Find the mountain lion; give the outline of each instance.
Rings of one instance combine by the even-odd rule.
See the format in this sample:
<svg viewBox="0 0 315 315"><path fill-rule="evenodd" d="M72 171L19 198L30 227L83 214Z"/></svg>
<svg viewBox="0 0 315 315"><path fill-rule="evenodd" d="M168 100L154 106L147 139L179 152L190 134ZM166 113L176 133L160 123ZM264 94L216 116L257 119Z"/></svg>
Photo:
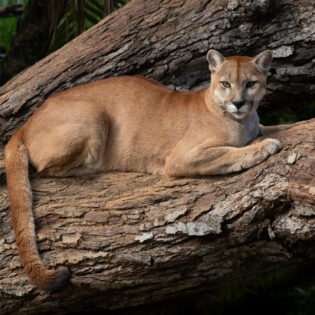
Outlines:
<svg viewBox="0 0 315 315"><path fill-rule="evenodd" d="M259 102L265 94L267 73L272 59L272 52L264 51L254 58L242 56L224 57L216 50L210 50L207 55L211 77L211 84L208 88L197 91L178 92L167 88L153 80L138 76L127 76L112 78L78 86L50 97L18 131L11 138L5 149L5 160L12 221L16 237L19 255L26 271L33 283L41 289L52 291L60 290L70 280L70 274L66 268L62 267L52 270L47 269L40 259L37 248L32 209L32 197L28 171L29 162L34 166L40 175L62 177L114 170L147 172L173 177L226 174L250 168L260 163L272 154L280 150L281 146L279 140L268 138L253 144L247 144L265 132L281 129L281 126L268 128L259 125L259 119L256 112Z"/></svg>

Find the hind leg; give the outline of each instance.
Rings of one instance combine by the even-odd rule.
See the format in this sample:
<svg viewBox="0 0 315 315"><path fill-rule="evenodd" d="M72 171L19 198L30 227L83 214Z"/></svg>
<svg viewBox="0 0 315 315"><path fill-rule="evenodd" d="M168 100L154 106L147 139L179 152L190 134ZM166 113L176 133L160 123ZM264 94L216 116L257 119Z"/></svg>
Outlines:
<svg viewBox="0 0 315 315"><path fill-rule="evenodd" d="M108 131L108 125L106 117L103 115L94 114L93 116L81 123L77 120L69 121L65 123L58 124L49 132L46 130L40 132L34 136L28 147L29 155L31 163L36 168L38 173L42 176L55 176L59 177L76 176L98 172L103 170L104 159L106 143Z"/></svg>
<svg viewBox="0 0 315 315"><path fill-rule="evenodd" d="M50 158L44 162L38 170L38 173L42 176L49 176L60 177L77 176L95 173L104 170L103 165L105 150L105 141L103 131L102 134L92 134L89 140L83 141L78 141L77 146L74 148L70 149L67 141L62 144L64 147L56 153L55 151L47 155ZM45 153L51 150L47 149Z"/></svg>

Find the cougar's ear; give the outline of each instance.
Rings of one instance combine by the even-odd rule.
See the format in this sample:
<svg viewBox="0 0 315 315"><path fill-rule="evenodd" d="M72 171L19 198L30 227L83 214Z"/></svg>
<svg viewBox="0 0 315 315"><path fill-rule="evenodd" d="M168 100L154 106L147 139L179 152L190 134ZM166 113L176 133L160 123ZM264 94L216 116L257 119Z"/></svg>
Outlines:
<svg viewBox="0 0 315 315"><path fill-rule="evenodd" d="M212 49L208 51L207 55L207 59L209 63L209 67L210 71L214 72L219 70L221 66L225 59L218 51Z"/></svg>
<svg viewBox="0 0 315 315"><path fill-rule="evenodd" d="M270 50L266 50L262 52L259 55L254 58L254 61L258 67L263 73L267 73L269 69L273 58L272 53Z"/></svg>

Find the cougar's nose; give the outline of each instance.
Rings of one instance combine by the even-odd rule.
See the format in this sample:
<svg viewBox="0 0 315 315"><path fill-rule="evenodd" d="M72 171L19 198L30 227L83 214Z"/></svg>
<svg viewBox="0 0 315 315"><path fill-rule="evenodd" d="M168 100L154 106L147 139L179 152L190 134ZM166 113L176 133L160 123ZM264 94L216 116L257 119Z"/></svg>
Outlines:
<svg viewBox="0 0 315 315"><path fill-rule="evenodd" d="M238 108L236 109L240 109L245 103L245 101L236 101L238 102L233 102L233 104Z"/></svg>

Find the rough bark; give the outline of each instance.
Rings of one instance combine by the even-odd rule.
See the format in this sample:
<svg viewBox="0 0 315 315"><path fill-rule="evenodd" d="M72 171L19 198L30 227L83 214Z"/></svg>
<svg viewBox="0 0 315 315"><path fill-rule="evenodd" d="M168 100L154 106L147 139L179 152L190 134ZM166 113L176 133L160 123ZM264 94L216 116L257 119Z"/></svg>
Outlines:
<svg viewBox="0 0 315 315"><path fill-rule="evenodd" d="M242 54L254 55L267 48L272 49L275 55L273 75L269 82L269 95L266 99L272 106L291 105L297 106L311 99L314 93L315 72L313 62L315 57L314 40L315 3L308 0L255 1L193 0L189 1L179 0L166 1L158 0L134 0L123 8L115 12L59 50L32 66L0 88L0 147L7 141L9 136L35 111L46 98L57 91L102 78L127 74L140 74L154 78L172 87L180 89L197 88L208 84L209 74L205 56L207 50L214 47L226 55Z"/></svg>
<svg viewBox="0 0 315 315"><path fill-rule="evenodd" d="M30 283L21 265L17 252L14 235L11 226L6 185L0 185L0 313L18 313L37 314L41 312L63 312L96 307L112 309L152 302L192 293L239 278L257 280L264 272L292 265L308 264L315 261L315 191L314 172L315 168L314 149L315 119L307 122L299 123L290 129L274 135L284 143L283 150L263 163L245 172L228 176L170 180L166 178L139 173L111 173L62 179L31 177L34 196L34 213L36 220L38 245L44 262L50 266L67 265L72 273L72 283L63 291L52 295L41 292Z"/></svg>
<svg viewBox="0 0 315 315"><path fill-rule="evenodd" d="M242 173L224 176L172 180L162 177L139 173L109 173L73 178L41 178L33 173L31 182L34 196L34 214L36 221L38 245L45 264L54 267L61 264L68 266L73 275L71 285L61 292L53 294L40 293L29 281L20 263L9 216L9 203L4 178L3 153L0 149L0 314L30 314L66 312L98 307L112 309L152 302L200 291L237 278L256 279L264 272L290 265L308 264L315 261L315 217L314 146L315 118L274 135L284 143L283 150L263 163ZM226 54L258 52L269 42L277 52L292 51L284 58L275 59L282 76L274 76L271 93L274 98L276 88L287 96L293 96L293 89L306 82L298 91L311 95L312 89L311 80L314 76L310 69L314 51L309 49L312 44L311 30L300 27L310 27L308 11L313 18L311 9L290 1L256 1L252 2L220 1L136 1L113 14L66 46L16 77L0 89L0 123L1 147L5 144L10 135L39 107L45 98L60 90L104 77L129 73L144 74L179 88L190 88L203 86L209 77L204 55L209 47L217 48ZM294 60L299 60L301 67L288 65ZM252 19L261 13L260 26ZM288 29L292 30L292 35L281 36ZM281 81L291 79L291 88ZM268 27L278 27L277 32L268 31Z"/></svg>

